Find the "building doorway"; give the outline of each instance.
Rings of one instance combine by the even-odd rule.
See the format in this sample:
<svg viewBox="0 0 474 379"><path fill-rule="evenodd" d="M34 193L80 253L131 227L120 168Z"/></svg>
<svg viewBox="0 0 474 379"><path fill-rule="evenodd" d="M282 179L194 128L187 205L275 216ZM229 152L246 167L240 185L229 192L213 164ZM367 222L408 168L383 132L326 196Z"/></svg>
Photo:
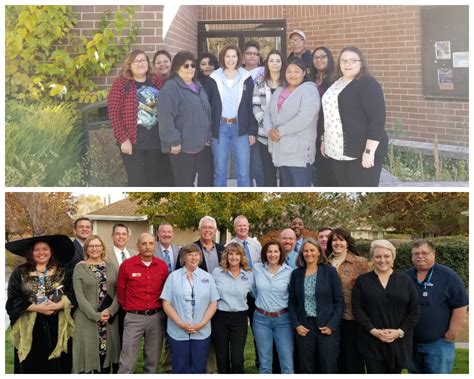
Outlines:
<svg viewBox="0 0 474 379"><path fill-rule="evenodd" d="M246 42L251 41L257 41L261 47L261 57L265 58L272 49L278 49L285 56L286 48L286 25L285 20L254 20L250 21L202 21L198 22L198 54L205 52L210 52L218 57L219 53L223 47L229 44L236 44L242 51Z"/></svg>

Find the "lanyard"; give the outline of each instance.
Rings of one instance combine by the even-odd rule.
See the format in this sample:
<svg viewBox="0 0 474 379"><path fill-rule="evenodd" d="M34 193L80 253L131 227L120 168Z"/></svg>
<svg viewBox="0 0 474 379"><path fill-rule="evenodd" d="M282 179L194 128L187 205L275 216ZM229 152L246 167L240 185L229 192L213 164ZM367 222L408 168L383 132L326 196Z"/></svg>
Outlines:
<svg viewBox="0 0 474 379"><path fill-rule="evenodd" d="M47 267L43 273L42 277L40 277L39 273L36 269L36 271L38 278L39 283L39 287L42 287L44 290L44 283L47 273L48 270Z"/></svg>
<svg viewBox="0 0 474 379"><path fill-rule="evenodd" d="M419 284L423 284L424 288L424 290L422 294L423 297L427 297L428 295L427 287L429 286L433 286L433 283L431 283L431 279L434 271L434 266L433 266L427 278L421 283L418 281Z"/></svg>

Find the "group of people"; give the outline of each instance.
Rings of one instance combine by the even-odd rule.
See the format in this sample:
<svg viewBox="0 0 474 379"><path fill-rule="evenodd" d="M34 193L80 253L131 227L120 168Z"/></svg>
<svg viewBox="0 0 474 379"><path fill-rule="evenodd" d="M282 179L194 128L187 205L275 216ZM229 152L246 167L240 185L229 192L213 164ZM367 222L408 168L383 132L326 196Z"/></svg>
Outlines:
<svg viewBox="0 0 474 379"><path fill-rule="evenodd" d="M453 270L435 262L435 248L429 240L416 240L411 249L413 267L404 273L393 271L396 248L387 240L372 241L369 260L359 255L350 232L342 228L321 227L316 238L307 237L303 219L296 217L277 239L261 244L249 235L250 226L247 217L240 215L234 219L235 237L224 246L215 241L217 226L214 218L205 215L199 222L199 240L180 247L173 243L174 229L170 223L160 223L155 236L145 232L138 237L136 252L126 247L131 233L125 224L114 224L111 237L113 247L108 249L102 237L92 234L92 222L86 218L77 219L74 226L75 240L63 235L40 236L8 242L5 249L26 258L26 262L15 269L9 279L6 309L10 318L15 355L14 373L133 373L143 339L145 373L157 373L163 351L162 371L174 373L244 373L244 352L249 324L253 332L257 366L260 373L399 373L406 367L412 373L450 373L454 360L454 342L465 317L468 300L463 282Z"/></svg>
<svg viewBox="0 0 474 379"><path fill-rule="evenodd" d="M366 59L358 47L349 46L342 49L336 63L331 50L324 46L317 47L312 53L306 49L306 37L303 31L295 30L289 35L292 52L286 60L280 51L272 49L263 60L258 41L247 41L243 52L234 43L224 46L217 57L207 52L197 58L189 51L180 51L173 57L165 50L157 51L151 63L145 51L135 49L127 55L119 77L113 82L108 99L109 118L122 155L130 186L227 186L230 151L233 158L236 181L238 187L261 186L378 186L384 158L387 152L388 138L385 128L385 102L381 86L369 73Z"/></svg>

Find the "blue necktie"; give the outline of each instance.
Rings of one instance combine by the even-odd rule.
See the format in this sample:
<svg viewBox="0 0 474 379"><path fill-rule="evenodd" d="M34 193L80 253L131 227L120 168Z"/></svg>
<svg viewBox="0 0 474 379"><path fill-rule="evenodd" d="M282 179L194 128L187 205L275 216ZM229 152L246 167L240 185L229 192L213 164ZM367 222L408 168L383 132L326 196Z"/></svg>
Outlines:
<svg viewBox="0 0 474 379"><path fill-rule="evenodd" d="M252 270L253 266L252 260L251 258L249 249L248 244L248 242L244 240L242 242L244 249L247 260L249 264L249 266Z"/></svg>
<svg viewBox="0 0 474 379"><path fill-rule="evenodd" d="M295 247L295 251L299 253L299 241L300 243L299 239L296 243Z"/></svg>
<svg viewBox="0 0 474 379"><path fill-rule="evenodd" d="M166 249L162 252L164 253L164 257L168 267L169 273L173 272L172 271L172 267L170 259L169 251Z"/></svg>
<svg viewBox="0 0 474 379"><path fill-rule="evenodd" d="M121 254L122 262L126 260L126 256L124 252L125 251L121 251Z"/></svg>

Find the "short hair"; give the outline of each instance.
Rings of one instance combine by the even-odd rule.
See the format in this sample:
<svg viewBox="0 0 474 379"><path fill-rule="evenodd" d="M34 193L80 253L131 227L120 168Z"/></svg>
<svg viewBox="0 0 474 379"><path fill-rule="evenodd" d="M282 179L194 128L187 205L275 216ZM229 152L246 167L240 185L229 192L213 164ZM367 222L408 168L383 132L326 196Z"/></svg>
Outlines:
<svg viewBox="0 0 474 379"><path fill-rule="evenodd" d="M354 79L358 79L364 75L368 75L370 74L368 68L367 61L364 55L360 49L354 46L348 46L344 48L343 48L340 53L338 59L337 72L339 76L339 77L343 76L340 66L340 62L342 54L347 51L352 52L358 55L361 61L361 66L360 71L356 78Z"/></svg>
<svg viewBox="0 0 474 379"><path fill-rule="evenodd" d="M291 222L291 224L294 220L299 219L303 222L303 226L305 223L303 217L302 217L298 215L294 217L293 218Z"/></svg>
<svg viewBox="0 0 474 379"><path fill-rule="evenodd" d="M268 54L265 60L264 67L264 79L267 83L270 78L270 74L269 63L268 63L270 55L276 55L280 56L280 57L282 64L280 71L280 75L279 79L280 81L280 85L284 84L286 83L285 74L284 76L286 66L285 63L285 58L279 50L275 49L272 49Z"/></svg>
<svg viewBox="0 0 474 379"><path fill-rule="evenodd" d="M359 255L358 251L355 245L355 241L353 237L351 235L350 231L347 230L343 228L335 228L331 233L328 238L327 245L327 254L328 256L332 254L333 250L332 249L332 242L335 236L346 241L348 246L347 247L348 251L355 255Z"/></svg>
<svg viewBox="0 0 474 379"><path fill-rule="evenodd" d="M209 64L215 67L213 68L216 69L219 67L219 63L217 58L214 54L207 52L203 52L205 53L200 54L196 62L197 66L197 76L198 78L202 78L205 76L201 70L200 67L202 60L208 58L209 60Z"/></svg>
<svg viewBox="0 0 474 379"><path fill-rule="evenodd" d="M324 265L328 264L328 260L323 250L318 241L310 237L304 239L297 257L296 262L296 266L299 267L306 267L306 262L303 255L303 249L306 244L311 244L317 248L320 254L317 263L320 264Z"/></svg>
<svg viewBox="0 0 474 379"><path fill-rule="evenodd" d="M150 64L149 59L145 51L138 49L136 49L127 54L125 58L122 68L120 72L120 75L128 79L133 79L133 75L131 71L131 66L136 57L141 54L145 55L148 66L147 73L146 71L146 76L149 77L150 76L152 72L152 68Z"/></svg>
<svg viewBox="0 0 474 379"><path fill-rule="evenodd" d="M172 61L170 72L171 72L171 77L175 77L178 76L178 72L181 66L183 66L188 60L195 64L196 59L194 55L189 51L183 50L184 51L179 51L174 57ZM196 69L193 78L193 82L195 78L197 70Z"/></svg>
<svg viewBox="0 0 474 379"><path fill-rule="evenodd" d="M286 256L283 251L283 249L280 243L276 240L272 240L268 242L262 247L261 254L261 259L262 263L266 263L268 261L267 256L267 252L270 246L273 245L277 245L280 252L279 264L281 265L285 262L286 258Z"/></svg>
<svg viewBox="0 0 474 379"><path fill-rule="evenodd" d="M102 246L102 251L101 258L104 260L108 259L107 258L107 251L106 246L104 242L100 236L96 235L91 235L85 240L83 248L83 252L85 260L87 260L89 256L88 251L87 253L88 247L89 245L92 240L97 239L101 242Z"/></svg>
<svg viewBox="0 0 474 379"><path fill-rule="evenodd" d="M314 56L316 51L320 50L324 51L327 56L328 62L327 67L325 71L323 76L323 80L321 84L326 91L332 83L334 78L335 64L334 58L330 49L324 46L320 46L313 50L312 55L313 60L311 66L310 73L310 77L312 81L316 81L318 71L314 65Z"/></svg>
<svg viewBox="0 0 474 379"><path fill-rule="evenodd" d="M242 215L239 215L234 218L234 222L233 223L235 229L235 227L237 222L243 219L245 219L248 223L248 218L246 216Z"/></svg>
<svg viewBox="0 0 474 379"><path fill-rule="evenodd" d="M260 46L259 42L258 42L254 40L249 40L251 41L247 41L244 46L244 52L250 47L254 47L258 50L260 51Z"/></svg>
<svg viewBox="0 0 474 379"><path fill-rule="evenodd" d="M157 230L157 231L161 229L162 226L171 226L173 228L175 227L169 222L163 222L159 224Z"/></svg>
<svg viewBox="0 0 474 379"><path fill-rule="evenodd" d="M126 229L128 234L130 234L130 229L125 224L121 223L116 223L115 225L114 223L112 230L112 235L118 227L122 227Z"/></svg>
<svg viewBox="0 0 474 379"><path fill-rule="evenodd" d="M237 54L237 62L236 69L240 67L241 63L241 52L238 46L234 44L227 44L221 51L219 55L219 60L220 66L224 69L226 68L225 64L225 60L224 60L226 52L229 50L235 50Z"/></svg>
<svg viewBox="0 0 474 379"><path fill-rule="evenodd" d="M171 63L172 57L171 59L171 54L166 50L159 50L154 54L152 62L154 66L155 64L156 59L159 55L163 55L167 56Z"/></svg>
<svg viewBox="0 0 474 379"><path fill-rule="evenodd" d="M183 266L185 265L184 259L185 255L190 254L188 253L198 252L200 255L200 259L199 264L201 264L203 260L203 254L201 248L195 243L191 243L184 245L179 252L179 261L182 267Z"/></svg>
<svg viewBox="0 0 474 379"><path fill-rule="evenodd" d="M317 229L318 233L328 230L332 232L334 230L331 227L327 226L323 226L321 227L320 227Z"/></svg>
<svg viewBox="0 0 474 379"><path fill-rule="evenodd" d="M413 241L411 249L412 248L418 248L422 246L423 245L427 245L434 254L436 252L435 247L432 241L431 241L427 239L418 239L414 241Z"/></svg>
<svg viewBox="0 0 474 379"><path fill-rule="evenodd" d="M229 267L228 258L228 254L231 252L237 252L241 257L240 266L243 270L247 271L251 271L242 245L240 243L236 242L230 242L225 248L222 254L221 258L220 265L224 270L224 271L228 271Z"/></svg>
<svg viewBox="0 0 474 379"><path fill-rule="evenodd" d="M396 258L396 249L394 245L390 242L387 240L381 239L379 240L375 240L371 242L370 249L370 256L373 257L374 252L376 248L384 248L390 251L394 261Z"/></svg>
<svg viewBox="0 0 474 379"><path fill-rule="evenodd" d="M207 221L210 221L213 225L216 230L217 228L217 224L216 219L210 216L206 215L207 216L202 217L199 222L198 227L198 229L200 229L203 223Z"/></svg>
<svg viewBox="0 0 474 379"><path fill-rule="evenodd" d="M80 221L87 221L91 224L91 228L93 226L92 223L91 219L90 219L86 217L80 217L75 220L73 226L74 224L74 229L76 229L77 225Z"/></svg>

